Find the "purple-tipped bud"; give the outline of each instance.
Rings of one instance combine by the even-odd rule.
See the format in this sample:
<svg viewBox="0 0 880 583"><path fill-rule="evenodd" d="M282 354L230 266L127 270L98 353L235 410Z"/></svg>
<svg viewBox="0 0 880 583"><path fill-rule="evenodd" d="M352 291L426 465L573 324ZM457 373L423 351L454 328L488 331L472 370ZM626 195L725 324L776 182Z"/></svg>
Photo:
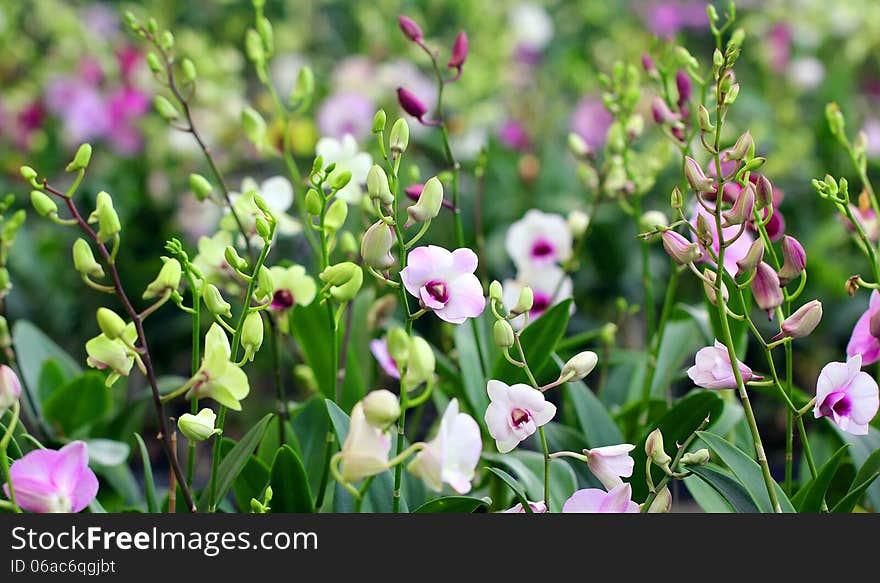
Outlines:
<svg viewBox="0 0 880 583"><path fill-rule="evenodd" d="M416 22L404 15L398 15L398 22L401 30L406 37L415 42L419 42L423 39L423 34L422 30Z"/></svg>
<svg viewBox="0 0 880 583"><path fill-rule="evenodd" d="M703 283L704 285L704 290L709 300L713 305L717 305L717 293L715 285L717 276L716 272L706 267L703 272L705 279ZM729 300L729 293L725 283L722 281L721 286L722 298L725 303Z"/></svg>
<svg viewBox="0 0 880 583"><path fill-rule="evenodd" d="M765 262L760 262L757 267L755 276L752 281L751 288L754 299L759 308L767 312L770 319L773 320L773 311L782 304L784 298L777 273Z"/></svg>
<svg viewBox="0 0 880 583"><path fill-rule="evenodd" d="M809 335L817 327L821 320L823 314L821 301L817 300L812 300L802 306L790 316L784 320L781 326L781 332L773 339L776 340L783 337L800 338Z"/></svg>
<svg viewBox="0 0 880 583"><path fill-rule="evenodd" d="M730 161L734 160L738 161L744 158L754 146L754 141L749 131L747 131L740 136L734 146L726 151L725 150L724 161Z"/></svg>
<svg viewBox="0 0 880 583"><path fill-rule="evenodd" d="M673 260L680 265L684 265L697 260L702 256L702 252L698 244L690 241L677 232L670 230L666 230L661 235L663 246L666 251Z"/></svg>
<svg viewBox="0 0 880 583"><path fill-rule="evenodd" d="M692 84L690 76L684 71L680 70L676 76L676 85L679 93L678 104L680 105L690 100L692 93Z"/></svg>
<svg viewBox="0 0 880 583"><path fill-rule="evenodd" d="M398 87L397 92L398 100L400 105L405 112L422 122L423 118L427 111L427 108L421 100L413 93L402 87Z"/></svg>
<svg viewBox="0 0 880 583"><path fill-rule="evenodd" d="M669 108L664 99L656 95L652 101L651 109L653 118L656 123L665 125L674 123L680 119L680 115L674 112Z"/></svg>
<svg viewBox="0 0 880 583"><path fill-rule="evenodd" d="M649 77L654 78L658 77L659 73L656 66L654 61L650 55L646 53L642 53L641 62L644 70L648 75Z"/></svg>
<svg viewBox="0 0 880 583"><path fill-rule="evenodd" d="M801 244L793 237L785 235L782 242L783 265L778 274L781 285L786 285L791 281L798 277L804 270L806 266L806 257L805 252Z"/></svg>
<svg viewBox="0 0 880 583"><path fill-rule="evenodd" d="M689 184L695 191L702 192L712 192L715 188L714 181L706 176L699 164L691 157L687 155L685 163L685 175Z"/></svg>
<svg viewBox="0 0 880 583"><path fill-rule="evenodd" d="M461 31L456 38L454 42L450 59L447 66L450 69L461 69L468 55L468 39L467 34L463 31Z"/></svg>
<svg viewBox="0 0 880 583"><path fill-rule="evenodd" d="M765 175L761 175L757 178L756 197L756 208L759 210L772 206L773 202L773 186L769 179Z"/></svg>
<svg viewBox="0 0 880 583"><path fill-rule="evenodd" d="M753 212L755 201L755 187L749 182L741 191L731 209L723 212L723 216L726 220L728 225L739 225L751 219Z"/></svg>
<svg viewBox="0 0 880 583"><path fill-rule="evenodd" d="M751 245L745 256L737 262L738 269L735 277L738 278L745 274L751 275L756 269L759 263L762 261L765 249L763 240L759 237Z"/></svg>
<svg viewBox="0 0 880 583"><path fill-rule="evenodd" d="M424 187L423 184L418 183L405 187L404 191L408 198L412 200L417 202L419 198Z"/></svg>

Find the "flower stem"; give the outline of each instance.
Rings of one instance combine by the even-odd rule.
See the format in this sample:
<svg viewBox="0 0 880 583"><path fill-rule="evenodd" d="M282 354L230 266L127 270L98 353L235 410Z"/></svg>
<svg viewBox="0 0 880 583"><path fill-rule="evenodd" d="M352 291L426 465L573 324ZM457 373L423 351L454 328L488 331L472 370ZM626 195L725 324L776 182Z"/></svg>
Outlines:
<svg viewBox="0 0 880 583"><path fill-rule="evenodd" d="M22 513L16 502L14 489L14 485L11 479L7 452L9 443L19 420L20 406L19 401L15 401L11 409L11 419L7 426L6 431L0 443L0 466L2 466L3 477L8 487L8 493L9 501L12 506L12 510L16 513Z"/></svg>

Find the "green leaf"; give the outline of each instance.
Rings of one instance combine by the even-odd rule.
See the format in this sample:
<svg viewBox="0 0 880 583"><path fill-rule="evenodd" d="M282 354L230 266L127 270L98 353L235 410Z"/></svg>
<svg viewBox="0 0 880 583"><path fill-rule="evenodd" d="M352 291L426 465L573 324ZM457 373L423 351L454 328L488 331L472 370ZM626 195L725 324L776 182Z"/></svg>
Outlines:
<svg viewBox="0 0 880 583"><path fill-rule="evenodd" d="M756 513L760 511L752 498L740 483L726 472L714 464L709 464L704 466L694 466L690 468L691 472L710 486L722 497L729 502L734 511L738 513Z"/></svg>
<svg viewBox="0 0 880 583"><path fill-rule="evenodd" d="M241 471L232 484L232 494L236 505L240 512L246 513L250 512L251 499L255 498L260 499L269 481L269 466L256 456L250 455ZM237 444L234 440L221 437L221 458L225 458ZM268 425L264 435L269 429Z"/></svg>
<svg viewBox="0 0 880 583"><path fill-rule="evenodd" d="M370 329L367 325L367 317L375 298L375 291L371 288L359 294L347 309L352 311L342 318L343 325L350 321L351 325L351 330L347 332L341 328L339 333L341 338L348 337L348 341L345 373L341 385L341 408L346 411L350 411L354 404L365 396L369 385L369 375L372 368L372 357L369 349Z"/></svg>
<svg viewBox="0 0 880 583"><path fill-rule="evenodd" d="M45 418L55 427L68 437L73 436L79 430L103 418L110 410L111 400L102 375L96 372L87 372L62 387L56 389L44 403L44 410Z"/></svg>
<svg viewBox="0 0 880 583"><path fill-rule="evenodd" d="M650 391L651 396L660 397L665 395L666 389L682 372L685 360L694 353L696 349L703 345L703 335L692 317L688 316L684 318L670 319L665 326L657 357L657 361Z"/></svg>
<svg viewBox="0 0 880 583"><path fill-rule="evenodd" d="M720 436L707 431L700 431L697 435L731 471L744 487L762 512L774 512L769 497L761 468L750 456ZM794 507L777 483L773 481L774 487L782 512L795 512Z"/></svg>
<svg viewBox="0 0 880 583"><path fill-rule="evenodd" d="M199 500L198 509L204 511L211 507L216 507L219 502L223 500L236 479L241 472L256 449L270 420L275 415L270 413L265 416L246 433L239 442L234 445L227 455L222 458L218 471L215 496L211 498L210 488L206 489Z"/></svg>
<svg viewBox="0 0 880 583"><path fill-rule="evenodd" d="M326 452L328 446L331 450L335 447L332 441L328 444L328 433L333 431L328 418L328 411L323 399L319 396L311 399L303 406L291 423L300 447L301 459L308 475L311 492L317 497L320 493L320 482L322 477ZM330 434L331 441L334 435Z"/></svg>
<svg viewBox="0 0 880 583"><path fill-rule="evenodd" d="M567 299L552 307L532 322L522 331L520 338L527 361L532 371L536 377L541 376L542 371L549 361L556 346L566 331L570 316L572 300ZM514 365L501 356L496 360L491 378L501 380L509 384L528 381L526 374L521 368ZM519 361L518 352L514 350L511 354Z"/></svg>
<svg viewBox="0 0 880 583"><path fill-rule="evenodd" d="M40 375L44 365L47 361L52 360L58 365L65 381L68 382L82 373L82 368L73 358L40 330L30 322L23 320L18 320L13 327L13 343L17 354L19 367L25 384L34 392L39 385Z"/></svg>
<svg viewBox="0 0 880 583"><path fill-rule="evenodd" d="M710 513L730 513L734 512L734 508L715 488L698 476L687 476L683 481L688 490L703 511Z"/></svg>
<svg viewBox="0 0 880 583"><path fill-rule="evenodd" d="M336 373L333 369L334 340L331 333L326 306L322 305L317 301L313 301L309 306L298 306L290 312L290 329L302 351L306 362L312 369L318 382L319 387L323 395L328 398L335 398L335 379Z"/></svg>
<svg viewBox="0 0 880 583"><path fill-rule="evenodd" d="M485 412L489 404L489 400L486 386L487 380L484 374L472 325L459 325L454 328L454 337L464 393L469 408L485 433L485 421L481 412Z"/></svg>
<svg viewBox="0 0 880 583"><path fill-rule="evenodd" d="M433 499L423 504L414 510L413 513L472 513L480 511L485 512L488 507L493 501L489 498L479 498L464 496L447 496Z"/></svg>
<svg viewBox="0 0 880 583"><path fill-rule="evenodd" d="M506 472L499 468L486 466L486 469L501 479L505 484L514 494L518 501L522 506L526 513L533 513L527 497L522 488L516 480Z"/></svg>
<svg viewBox="0 0 880 583"><path fill-rule="evenodd" d="M822 502L831 483L848 449L849 445L844 445L820 468L815 478L800 488L791 501L799 513L816 513L820 511Z"/></svg>
<svg viewBox="0 0 880 583"><path fill-rule="evenodd" d="M578 424L586 439L585 447L590 448L623 443L624 438L614 421L605 407L588 386L582 381L565 383L562 396L572 404ZM562 361L555 353L553 359L555 365L561 369Z"/></svg>
<svg viewBox="0 0 880 583"><path fill-rule="evenodd" d="M278 449L271 467L270 482L273 494L270 504L272 513L310 513L315 512L307 476L302 461L293 449L286 445Z"/></svg>
<svg viewBox="0 0 880 583"><path fill-rule="evenodd" d="M148 513L159 513L159 506L157 499L154 479L150 460L147 448L142 438L139 434L135 433L134 436L138 444L142 464L144 471L144 490L147 506Z"/></svg>
<svg viewBox="0 0 880 583"><path fill-rule="evenodd" d="M665 448L670 457L674 457L675 453L676 442L683 443L699 426L708 415L711 424L720 417L723 406L722 400L716 393L708 391L692 391L676 403L656 424L663 434ZM649 426L643 428L643 435L631 455L635 461L633 475L630 481L633 491L633 499L638 500L644 499L648 493L645 475L645 462L647 457L644 450L645 443L647 436L655 427ZM655 484L662 476L656 468Z"/></svg>
<svg viewBox="0 0 880 583"><path fill-rule="evenodd" d="M487 453L482 454L484 458L506 467L515 474L524 485L526 494L534 501L544 500L544 457L542 453L524 450L516 450L507 454ZM563 460L558 458L550 461L550 495L549 507L554 512L560 511L564 503L578 488L577 478L571 466Z"/></svg>
<svg viewBox="0 0 880 583"><path fill-rule="evenodd" d="M88 447L89 465L114 466L122 464L127 460L131 450L128 444L114 440L97 438L85 440Z"/></svg>
<svg viewBox="0 0 880 583"><path fill-rule="evenodd" d="M56 389L66 384L68 380L62 367L54 360L51 359L44 362L43 366L40 372L39 381L37 392L41 403L45 401Z"/></svg>
<svg viewBox="0 0 880 583"><path fill-rule="evenodd" d="M858 471L846 495L832 508L831 512L851 512L866 491L880 475L880 448L866 459Z"/></svg>
<svg viewBox="0 0 880 583"><path fill-rule="evenodd" d="M842 442L851 444L850 455L856 468L861 472L861 468L865 466L873 454L880 449L880 431L873 427L869 427L869 431L867 435L853 435L842 431L834 423L829 423L840 438ZM874 511L880 511L880 481L874 481L874 483L869 485L865 491L868 503Z"/></svg>

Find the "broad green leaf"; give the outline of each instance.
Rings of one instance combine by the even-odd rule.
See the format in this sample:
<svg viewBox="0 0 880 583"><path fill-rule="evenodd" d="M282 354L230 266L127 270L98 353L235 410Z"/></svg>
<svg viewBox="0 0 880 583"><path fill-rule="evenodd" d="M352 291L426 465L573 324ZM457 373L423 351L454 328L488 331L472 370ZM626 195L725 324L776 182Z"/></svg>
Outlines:
<svg viewBox="0 0 880 583"><path fill-rule="evenodd" d="M499 468L487 466L486 469L501 479L505 484L514 494L519 503L521 504L526 513L533 513L527 497L523 489L517 481L505 471Z"/></svg>
<svg viewBox="0 0 880 583"><path fill-rule="evenodd" d="M89 465L93 464L103 466L114 466L122 464L127 460L131 450L128 444L114 440L104 439L90 439L86 441L88 447Z"/></svg>
<svg viewBox="0 0 880 583"><path fill-rule="evenodd" d="M412 513L466 513L485 512L488 507L492 502L490 498L479 498L464 496L447 496L433 499L416 508Z"/></svg>
<svg viewBox="0 0 880 583"><path fill-rule="evenodd" d="M755 513L760 512L753 499L739 482L725 471L713 464L702 466L695 466L690 468L693 474L708 484L722 497L729 502L733 510L738 513Z"/></svg>
<svg viewBox="0 0 880 583"><path fill-rule="evenodd" d="M717 458L725 464L744 487L762 512L773 512L765 481L759 464L747 454L720 436L707 431L702 431L697 433L701 440L707 444ZM777 483L773 480L773 486L781 508L783 512L796 512L793 506Z"/></svg>
<svg viewBox="0 0 880 583"><path fill-rule="evenodd" d="M350 411L354 404L363 398L368 390L370 382L370 373L372 369L371 354L369 350L370 330L367 325L368 312L374 301L375 291L371 288L360 293L348 307L346 313L343 317L340 333L340 339L348 337L348 343L346 355L345 374L341 383L341 408L346 411ZM352 327L347 333L343 328L350 321Z"/></svg>
<svg viewBox="0 0 880 583"><path fill-rule="evenodd" d="M520 338L527 361L532 371L536 377L540 377L544 368L550 360L556 346L566 331L570 315L572 300L568 299L563 301L549 309L538 318L534 320L522 331ZM503 381L508 384L528 382L527 376L521 368L510 363L503 356L496 359L491 378ZM519 361L519 355L516 350L512 350L511 354Z"/></svg>
<svg viewBox="0 0 880 583"><path fill-rule="evenodd" d="M330 331L330 325L327 307L314 300L309 306L298 306L291 311L289 322L290 329L302 351L306 362L313 370L322 394L328 398L335 398L335 379L336 373L333 369L334 340Z"/></svg>
<svg viewBox="0 0 880 583"><path fill-rule="evenodd" d="M155 485L150 458L145 444L142 438L139 434L135 433L134 436L137 442L139 448L144 474L144 492L147 505L147 511L150 513L159 513L159 506L157 500Z"/></svg>
<svg viewBox="0 0 880 583"><path fill-rule="evenodd" d="M880 448L866 459L859 469L846 495L832 508L832 512L851 512L866 491L880 475Z"/></svg>
<svg viewBox="0 0 880 583"><path fill-rule="evenodd" d="M730 513L734 512L733 506L712 486L701 478L697 476L688 476L682 480L686 487L694 499L703 511L710 513Z"/></svg>
<svg viewBox="0 0 880 583"><path fill-rule="evenodd" d="M68 382L82 373L82 368L73 358L40 330L30 322L23 320L18 320L13 327L13 343L17 354L19 367L24 381L28 388L35 392L39 385L40 375L46 362L53 359L62 373L64 381Z"/></svg>
<svg viewBox="0 0 880 583"><path fill-rule="evenodd" d="M199 500L198 508L201 512L211 507L216 507L219 502L223 500L234 482L245 466L258 445L270 420L275 414L269 413L253 426L232 448L222 460L218 469L218 475L215 496L211 498L210 488L206 489Z"/></svg>
<svg viewBox="0 0 880 583"><path fill-rule="evenodd" d="M461 381L469 409L485 433L486 430L483 415L489 404L489 400L486 387L487 382L477 348L477 342L474 336L473 327L469 325L460 325L455 327L454 332L455 343L461 375Z"/></svg>
<svg viewBox="0 0 880 583"><path fill-rule="evenodd" d="M285 444L278 449L271 467L270 482L273 494L270 504L272 513L314 513L314 506L307 476L301 460L294 450Z"/></svg>
<svg viewBox="0 0 880 583"><path fill-rule="evenodd" d="M328 457L327 447L330 448L329 456L335 451L335 435L329 421L327 408L322 397L318 396L309 400L301 409L291 423L299 444L301 457L309 479L310 490L317 498L320 494L320 485L323 473L324 462Z"/></svg>
<svg viewBox="0 0 880 583"><path fill-rule="evenodd" d="M880 430L873 427L869 427L869 431L867 435L853 435L842 431L835 424L828 422L843 442L851 444L850 455L856 468L860 471L863 466L865 466L869 458L878 450L880 450ZM868 487L865 492L868 503L874 511L880 511L880 481L875 481Z"/></svg>
<svg viewBox="0 0 880 583"><path fill-rule="evenodd" d="M41 403L45 402L48 397L58 388L66 384L68 380L63 369L55 359L45 360L40 373L37 391Z"/></svg>
<svg viewBox="0 0 880 583"><path fill-rule="evenodd" d="M802 486L802 487L791 500L798 512L805 513L818 513L821 508L821 504L836 473L848 449L849 445L844 445L820 468L815 479Z"/></svg>
<svg viewBox="0 0 880 583"><path fill-rule="evenodd" d="M569 400L573 407L578 424L586 439L585 447L590 448L623 443L624 438L614 421L605 407L588 386L582 380L571 383L566 383L562 389L564 398ZM561 367L562 361L555 354L553 358L555 364Z"/></svg>
<svg viewBox="0 0 880 583"><path fill-rule="evenodd" d="M296 435L289 422L284 425L284 438L282 442L279 432L279 424L283 422L280 416L276 416L270 422L258 447L256 456L268 466L271 466L278 449L283 445L289 445L300 457L302 454L301 448Z"/></svg>
<svg viewBox="0 0 880 583"><path fill-rule="evenodd" d="M241 471L233 482L231 490L236 505L239 511L245 513L250 512L251 499L255 498L260 499L269 481L269 466L256 456L250 455ZM225 457L235 446L235 441L227 438L221 438L221 456Z"/></svg>
<svg viewBox="0 0 880 583"><path fill-rule="evenodd" d="M650 389L650 394L655 397L665 397L667 387L682 373L685 360L703 345L703 335L697 325L690 316L670 319L665 326L657 357L657 361Z"/></svg>
<svg viewBox="0 0 880 583"><path fill-rule="evenodd" d="M653 426L644 427L640 438L631 454L634 460L633 476L630 481L633 491L633 500L643 500L648 494L645 476L645 466L646 456L644 448L647 435L656 427L660 429L664 437L664 445L669 456L674 458L676 442L682 443L696 430L707 416L710 420L710 424L720 417L723 406L721 398L715 393L708 391L693 391L680 400ZM655 484L661 479L662 475L655 467Z"/></svg>
<svg viewBox="0 0 880 583"><path fill-rule="evenodd" d="M48 422L65 436L72 437L77 431L102 419L109 411L111 404L109 393L104 383L103 375L96 372L87 372L62 387L56 389L44 403L44 414Z"/></svg>

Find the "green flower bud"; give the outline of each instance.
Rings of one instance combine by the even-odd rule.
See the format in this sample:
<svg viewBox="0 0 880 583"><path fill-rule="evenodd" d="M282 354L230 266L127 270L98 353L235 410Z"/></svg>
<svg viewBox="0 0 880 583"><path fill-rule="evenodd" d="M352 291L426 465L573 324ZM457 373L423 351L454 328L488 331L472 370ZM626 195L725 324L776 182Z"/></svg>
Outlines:
<svg viewBox="0 0 880 583"><path fill-rule="evenodd" d="M189 185L199 201L203 201L211 196L213 188L210 182L206 178L199 174L194 173L189 175Z"/></svg>
<svg viewBox="0 0 880 583"><path fill-rule="evenodd" d="M246 270L248 266L248 262L238 254L234 247L230 246L225 247L224 253L224 257L227 263L232 267L240 271Z"/></svg>
<svg viewBox="0 0 880 583"><path fill-rule="evenodd" d="M367 176L367 188L370 198L386 205L390 205L395 201L390 189L389 182L385 171L378 165L374 164L370 169Z"/></svg>
<svg viewBox="0 0 880 583"><path fill-rule="evenodd" d="M111 340L114 340L122 334L126 327L125 321L114 311L104 307L97 309L97 321L100 329L105 336Z"/></svg>
<svg viewBox="0 0 880 583"><path fill-rule="evenodd" d="M154 52L149 52L146 57L146 61L152 73L158 74L163 70L163 66L158 56Z"/></svg>
<svg viewBox="0 0 880 583"><path fill-rule="evenodd" d="M375 114L371 130L373 134L377 134L384 131L387 122L386 119L386 114L383 109L379 109Z"/></svg>
<svg viewBox="0 0 880 583"><path fill-rule="evenodd" d="M654 500L648 509L646 513L667 513L671 510L672 502L672 496L668 487L663 487L657 494Z"/></svg>
<svg viewBox="0 0 880 583"><path fill-rule="evenodd" d="M339 286L348 282L357 275L354 275L361 271L360 267L354 263L350 262L343 262L327 267L319 276L320 280L331 286Z"/></svg>
<svg viewBox="0 0 880 583"><path fill-rule="evenodd" d="M258 301L265 301L269 299L273 296L275 289L275 285L274 278L270 269L262 265L257 277L257 287L255 293Z"/></svg>
<svg viewBox="0 0 880 583"><path fill-rule="evenodd" d="M405 372L401 379L402 386L408 391L413 390L421 384L425 382L429 382L433 377L436 364L436 359L432 349L428 343L421 337L414 336L410 338L409 349L409 353Z"/></svg>
<svg viewBox="0 0 880 583"><path fill-rule="evenodd" d="M202 298L206 306L211 313L215 315L219 315L227 317L231 317L231 305L225 301L219 289L213 284L206 284L202 291Z"/></svg>
<svg viewBox="0 0 880 583"><path fill-rule="evenodd" d="M410 346L409 337L403 328L395 327L388 331L387 336L387 345L389 354L397 364L399 369L403 368L406 364L409 358L409 350Z"/></svg>
<svg viewBox="0 0 880 583"><path fill-rule="evenodd" d="M337 191L341 190L347 186L351 180L352 176L351 171L339 169L339 172L333 172L329 178L330 186L333 190Z"/></svg>
<svg viewBox="0 0 880 583"><path fill-rule="evenodd" d="M409 138L409 128L405 119L399 118L393 125L389 137L389 143L392 151L399 154L405 152L408 146Z"/></svg>
<svg viewBox="0 0 880 583"><path fill-rule="evenodd" d="M324 233L333 234L340 230L344 224L347 217L348 209L348 204L343 200L337 197L331 204L325 214L323 225Z"/></svg>
<svg viewBox="0 0 880 583"><path fill-rule="evenodd" d="M442 205L443 199L443 185L436 176L429 179L424 186L417 202L413 205L407 208L407 214L409 219L405 225L406 228L417 222L422 222L433 219L438 215Z"/></svg>
<svg viewBox="0 0 880 583"><path fill-rule="evenodd" d="M363 237L361 244L361 255L363 259L364 265L380 270L384 270L390 268L395 262L395 258L391 252L395 242L395 237L391 227L382 221L378 221L369 227Z"/></svg>
<svg viewBox="0 0 880 583"><path fill-rule="evenodd" d="M581 136L574 132L568 133L567 144L570 151L576 158L587 158L592 152L591 148Z"/></svg>
<svg viewBox="0 0 880 583"><path fill-rule="evenodd" d="M583 237L586 233L590 223L590 216L585 212L578 210L572 210L567 217L567 224L572 235L576 239Z"/></svg>
<svg viewBox="0 0 880 583"><path fill-rule="evenodd" d="M257 29L262 41L264 50L268 56L274 53L274 32L271 23L267 18L263 17L257 21Z"/></svg>
<svg viewBox="0 0 880 583"><path fill-rule="evenodd" d="M171 50L174 45L174 37L171 32L166 30L162 34L160 38L160 44L163 49L167 51Z"/></svg>
<svg viewBox="0 0 880 583"><path fill-rule="evenodd" d="M684 465L692 465L701 466L707 464L710 460L710 452L705 447L694 452L688 452L683 455L680 462Z"/></svg>
<svg viewBox="0 0 880 583"><path fill-rule="evenodd" d="M496 320L496 321L493 327L493 336L495 344L500 348L508 348L514 345L515 341L514 331L508 320Z"/></svg>
<svg viewBox="0 0 880 583"><path fill-rule="evenodd" d="M147 22L147 29L150 34L155 35L158 33L158 24L155 18L150 17Z"/></svg>
<svg viewBox="0 0 880 583"><path fill-rule="evenodd" d="M249 29L246 34L245 43L246 54L250 60L256 64L262 64L266 58L263 41L259 33L253 29Z"/></svg>
<svg viewBox="0 0 880 583"><path fill-rule="evenodd" d="M0 314L0 348L10 348L12 345L12 339L9 328L7 319Z"/></svg>
<svg viewBox="0 0 880 583"><path fill-rule="evenodd" d="M73 172L86 169L89 165L92 153L92 148L90 144L84 142L78 149L72 161L66 166L65 170L68 172Z"/></svg>
<svg viewBox="0 0 880 583"><path fill-rule="evenodd" d="M99 278L104 277L104 272L102 266L96 261L90 246L84 239L78 237L73 246L73 259L75 269L81 274Z"/></svg>
<svg viewBox="0 0 880 583"><path fill-rule="evenodd" d="M22 166L20 169L20 173L23 178L34 188L40 189L44 187L37 181L38 174L32 167L26 166Z"/></svg>
<svg viewBox="0 0 880 583"><path fill-rule="evenodd" d="M644 231L652 231L659 227L666 227L668 223L668 219L661 211L655 210L649 210L642 215L639 220L640 228Z"/></svg>
<svg viewBox="0 0 880 583"><path fill-rule="evenodd" d="M703 132L714 132L714 126L711 122L710 115L707 108L701 104L698 109L698 122L700 127Z"/></svg>
<svg viewBox="0 0 880 583"><path fill-rule="evenodd" d="M0 267L0 300L12 289L11 281L8 269L5 267Z"/></svg>
<svg viewBox="0 0 880 583"><path fill-rule="evenodd" d="M645 448L646 455L651 458L654 463L660 466L664 466L670 463L673 459L665 452L662 432L657 428L649 434L648 438L646 439Z"/></svg>
<svg viewBox="0 0 880 583"><path fill-rule="evenodd" d="M501 302L503 297L503 290L502 285L498 280L493 280L489 287L489 296L490 300Z"/></svg>
<svg viewBox="0 0 880 583"><path fill-rule="evenodd" d="M176 259L165 257L161 257L163 264L158 275L147 287L143 295L144 300L159 296L170 290L175 290L179 287L182 274L182 268L180 264Z"/></svg>
<svg viewBox="0 0 880 583"><path fill-rule="evenodd" d="M195 65L193 61L188 58L184 58L181 62L181 70L183 74L184 79L189 82L194 82L197 78L197 70Z"/></svg>
<svg viewBox="0 0 880 583"><path fill-rule="evenodd" d="M534 303L534 294L532 289L528 286L524 286L519 295L517 302L511 311L517 314L521 314L530 311Z"/></svg>
<svg viewBox="0 0 880 583"><path fill-rule="evenodd" d="M166 97L160 95L154 96L154 107L160 116L167 121L171 122L179 118L179 113L177 109Z"/></svg>
<svg viewBox="0 0 880 583"><path fill-rule="evenodd" d="M292 108L296 111L302 111L308 108L311 103L314 93L314 75L312 69L308 66L303 66L299 71L297 78L296 84L290 96L290 103Z"/></svg>
<svg viewBox="0 0 880 583"><path fill-rule="evenodd" d="M674 186L670 199L670 204L673 209L677 210L681 208L683 204L683 196L678 186Z"/></svg>
<svg viewBox="0 0 880 583"><path fill-rule="evenodd" d="M262 318L259 312L251 312L245 319L242 329L241 340L241 344L245 351L245 357L248 361L252 361L256 353L260 348L262 344L264 335L264 327Z"/></svg>
<svg viewBox="0 0 880 583"><path fill-rule="evenodd" d="M252 107L248 106L243 109L241 116L242 124L245 134L250 141L261 151L265 142L265 137L267 129L266 123L262 116Z"/></svg>
<svg viewBox="0 0 880 583"><path fill-rule="evenodd" d="M46 217L50 215L57 214L58 208L54 200L48 195L43 192L36 190L30 192L32 206L40 216Z"/></svg>
<svg viewBox="0 0 880 583"><path fill-rule="evenodd" d="M386 429L399 418L401 412L398 397L386 389L370 391L362 401L364 414L368 423L374 427L383 431Z"/></svg>
<svg viewBox="0 0 880 583"><path fill-rule="evenodd" d="M271 228L268 222L265 218L261 216L257 216L254 220L255 220L255 228L258 235L263 239L268 242L271 236Z"/></svg>
<svg viewBox="0 0 880 583"><path fill-rule="evenodd" d="M321 196L317 190L311 188L306 192L305 203L306 211L311 215L316 216L320 215L322 210L322 203Z"/></svg>
<svg viewBox="0 0 880 583"><path fill-rule="evenodd" d="M569 382L573 382L581 380L587 376L594 369L598 362L598 357L596 353L591 351L584 351L577 354L567 361L561 370L559 378Z"/></svg>
<svg viewBox="0 0 880 583"><path fill-rule="evenodd" d="M204 408L195 415L188 413L181 415L178 421L178 429L192 442L200 442L208 439L213 435L222 433L219 428L215 428L216 414L209 408Z"/></svg>
<svg viewBox="0 0 880 583"><path fill-rule="evenodd" d="M359 266L352 264L356 267L351 278L346 282L340 285L330 287L329 292L331 297L338 302L343 303L353 300L356 295L359 291L363 282L363 271Z"/></svg>

